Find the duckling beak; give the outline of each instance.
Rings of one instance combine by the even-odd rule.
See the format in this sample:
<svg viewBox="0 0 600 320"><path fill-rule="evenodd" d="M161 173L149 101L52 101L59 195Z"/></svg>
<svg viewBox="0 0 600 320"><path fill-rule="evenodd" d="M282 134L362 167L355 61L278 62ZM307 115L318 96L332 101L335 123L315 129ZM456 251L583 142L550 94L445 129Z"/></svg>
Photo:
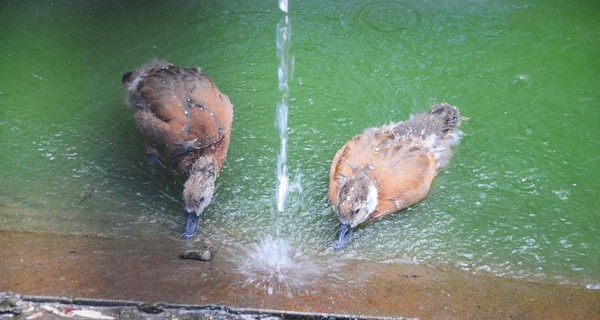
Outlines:
<svg viewBox="0 0 600 320"><path fill-rule="evenodd" d="M350 239L352 234L353 228L348 224L340 223L340 228L338 242L337 240L334 244L334 249L336 252L341 250L347 243Z"/></svg>
<svg viewBox="0 0 600 320"><path fill-rule="evenodd" d="M187 212L186 215L186 219L182 236L182 240L183 239L187 240L191 238L195 235L198 225L199 221L199 217L196 213L192 211L193 212Z"/></svg>

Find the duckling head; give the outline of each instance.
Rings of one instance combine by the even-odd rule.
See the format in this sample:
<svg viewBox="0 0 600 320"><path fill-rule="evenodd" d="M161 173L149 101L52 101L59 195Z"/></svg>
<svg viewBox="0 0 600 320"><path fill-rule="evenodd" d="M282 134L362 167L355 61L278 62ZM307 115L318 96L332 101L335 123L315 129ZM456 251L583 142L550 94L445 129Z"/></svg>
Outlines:
<svg viewBox="0 0 600 320"><path fill-rule="evenodd" d="M348 179L339 190L338 195L338 203L336 208L340 222L340 228L338 240L333 246L336 251L342 249L350 239L353 229L367 219L374 212L378 205L378 192L375 183L365 174L361 174Z"/></svg>
<svg viewBox="0 0 600 320"><path fill-rule="evenodd" d="M183 239L190 239L196 232L201 214L210 203L214 193L215 183L217 175L217 168L212 158L202 156L197 159L191 166L188 173L188 178L184 185L183 196L186 212L186 219L182 236Z"/></svg>

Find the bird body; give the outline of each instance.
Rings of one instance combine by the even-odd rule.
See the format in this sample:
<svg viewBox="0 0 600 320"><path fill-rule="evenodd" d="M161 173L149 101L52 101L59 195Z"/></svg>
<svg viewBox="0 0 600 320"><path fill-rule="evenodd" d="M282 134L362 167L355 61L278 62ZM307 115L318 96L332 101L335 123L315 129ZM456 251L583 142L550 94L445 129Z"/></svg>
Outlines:
<svg viewBox="0 0 600 320"><path fill-rule="evenodd" d="M428 194L433 179L440 170L447 166L452 153L450 147L459 141L461 134L458 128L463 118L455 107L443 103L433 105L430 111L416 115L409 120L380 127L368 129L345 144L335 155L330 170L329 198L336 209L341 226L340 236L336 247L340 248L349 240L352 229L366 220L381 218L417 203Z"/></svg>
<svg viewBox="0 0 600 320"><path fill-rule="evenodd" d="M128 103L134 113L135 124L146 145L149 163L156 163L165 150L169 155L173 167L188 177L184 187L183 196L187 213L187 220L183 236L188 239L195 233L200 215L210 202L214 192L214 183L226 159L230 137L233 114L233 107L228 97L219 90L210 78L198 68L181 68L160 60L155 60L132 72L126 73L121 81L128 93Z"/></svg>

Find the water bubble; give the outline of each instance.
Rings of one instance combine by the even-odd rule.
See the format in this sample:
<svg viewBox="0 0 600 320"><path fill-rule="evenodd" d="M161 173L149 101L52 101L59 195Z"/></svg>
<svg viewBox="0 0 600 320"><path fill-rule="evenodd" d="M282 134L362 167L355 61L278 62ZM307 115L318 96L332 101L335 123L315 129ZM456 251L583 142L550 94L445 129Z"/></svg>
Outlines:
<svg viewBox="0 0 600 320"><path fill-rule="evenodd" d="M516 81L529 81L529 76L526 74L518 74L515 80Z"/></svg>

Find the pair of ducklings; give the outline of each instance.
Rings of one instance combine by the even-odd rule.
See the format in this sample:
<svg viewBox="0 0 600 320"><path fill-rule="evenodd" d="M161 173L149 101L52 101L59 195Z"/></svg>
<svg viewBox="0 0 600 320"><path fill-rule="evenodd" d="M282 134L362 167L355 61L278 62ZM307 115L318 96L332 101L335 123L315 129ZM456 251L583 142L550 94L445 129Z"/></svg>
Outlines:
<svg viewBox="0 0 600 320"><path fill-rule="evenodd" d="M233 114L233 107L229 99L200 68L181 68L161 60L154 60L135 71L124 74L121 82L128 93L128 103L134 113L136 126L145 143L149 162L154 165L164 152L168 152L173 166L188 178L183 189L186 217L182 238L189 239L196 233L200 216L213 198L215 182L225 161L229 144ZM448 164L452 153L451 146L457 143L461 135L459 128L462 119L457 108L445 103L433 104L429 111L416 115L405 121L368 129L348 142L335 154L330 170L328 198L335 207L340 223L339 237L333 247L340 249L349 241L353 229L367 220L378 219L417 203L428 194L432 181L436 174Z"/></svg>

